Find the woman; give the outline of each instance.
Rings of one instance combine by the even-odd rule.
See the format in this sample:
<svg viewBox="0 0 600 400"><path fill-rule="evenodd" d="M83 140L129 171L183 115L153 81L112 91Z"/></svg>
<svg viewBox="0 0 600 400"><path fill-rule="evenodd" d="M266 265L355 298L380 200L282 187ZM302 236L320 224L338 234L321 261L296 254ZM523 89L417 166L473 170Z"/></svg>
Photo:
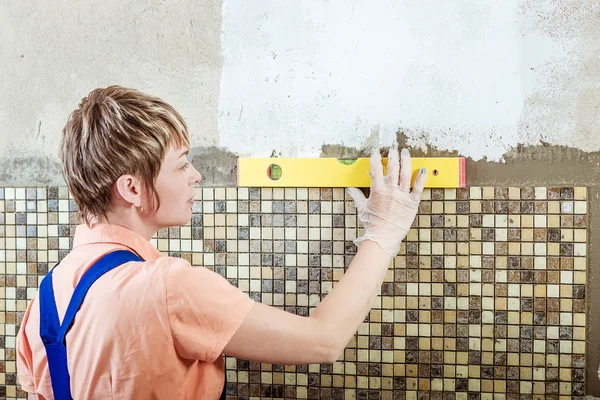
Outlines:
<svg viewBox="0 0 600 400"><path fill-rule="evenodd" d="M159 99L130 89L113 86L92 91L71 115L62 133L60 156L67 185L86 222L77 227L71 252L46 276L36 297L32 300L24 317L17 339L18 375L23 389L34 399L70 398L81 399L216 399L224 395L224 373L223 354L252 361L280 364L334 363L364 319L380 289L386 271L414 220L425 181L425 170L420 170L411 193L411 163L409 153L403 149L401 162L396 149L390 150L387 177L383 175L381 157L377 151L371 157L372 193L367 200L357 188L348 189L364 225L364 235L355 241L359 248L345 275L309 317L298 316L254 301L219 275L205 268L193 268L186 260L162 256L148 241L161 228L186 224L191 218L195 187L202 178L186 158L190 146L186 124L172 107Z"/></svg>

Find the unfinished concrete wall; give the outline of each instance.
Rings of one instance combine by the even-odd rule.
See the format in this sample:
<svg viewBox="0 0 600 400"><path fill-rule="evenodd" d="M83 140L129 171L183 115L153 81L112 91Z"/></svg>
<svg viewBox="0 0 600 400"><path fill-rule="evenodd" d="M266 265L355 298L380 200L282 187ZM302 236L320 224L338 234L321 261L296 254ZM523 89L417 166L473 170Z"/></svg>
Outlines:
<svg viewBox="0 0 600 400"><path fill-rule="evenodd" d="M75 2L64 0L50 2L9 0L0 2L0 182L6 185L60 184L62 180L57 162L59 136L68 116L82 98L94 88L115 84L137 88L157 95L172 103L187 118L194 146L218 145L218 98L222 61L220 45L221 1L159 1L151 0L128 2L113 0L109 1Z"/></svg>
<svg viewBox="0 0 600 400"><path fill-rule="evenodd" d="M332 1L303 0L298 2L204 1L70 2L10 1L0 3L0 137L1 181L10 184L56 183L60 179L56 162L58 136L69 112L90 89L111 84L123 84L152 92L173 103L188 119L194 147L220 146L235 153L255 156L272 154L318 156L324 144L357 147L392 143L398 131L405 132L409 146L424 148L428 144L475 159L502 160L506 152L520 144L557 144L594 152L600 148L600 84L600 28L597 23L600 8L595 0L556 2L542 0L458 2Z"/></svg>

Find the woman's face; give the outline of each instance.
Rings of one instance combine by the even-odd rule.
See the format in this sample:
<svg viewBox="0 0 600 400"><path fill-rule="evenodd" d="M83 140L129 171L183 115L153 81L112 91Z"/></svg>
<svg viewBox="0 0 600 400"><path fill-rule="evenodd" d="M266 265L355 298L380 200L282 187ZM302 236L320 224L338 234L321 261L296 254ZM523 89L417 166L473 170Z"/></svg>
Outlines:
<svg viewBox="0 0 600 400"><path fill-rule="evenodd" d="M191 220L192 212L192 206L194 205L195 185L201 181L202 177L198 171L192 166L187 157L189 149L187 147L175 148L172 145L166 153L155 183L155 188L160 201L160 207L152 217L156 221L152 221L160 228L183 225L187 224Z"/></svg>

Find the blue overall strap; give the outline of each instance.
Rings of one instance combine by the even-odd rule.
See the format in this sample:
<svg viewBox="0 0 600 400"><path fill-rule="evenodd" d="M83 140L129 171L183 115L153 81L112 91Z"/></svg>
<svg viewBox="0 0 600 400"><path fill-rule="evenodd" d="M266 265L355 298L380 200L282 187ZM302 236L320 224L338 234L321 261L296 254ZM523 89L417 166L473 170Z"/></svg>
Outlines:
<svg viewBox="0 0 600 400"><path fill-rule="evenodd" d="M127 262L134 261L143 261L139 256L128 250L117 250L102 257L84 274L74 291L61 325L58 315L52 283L52 269L40 283L39 297L40 317L40 335L45 347L53 392L55 400L71 400L70 379L68 369L65 337L73 323L74 318L92 284L105 273Z"/></svg>

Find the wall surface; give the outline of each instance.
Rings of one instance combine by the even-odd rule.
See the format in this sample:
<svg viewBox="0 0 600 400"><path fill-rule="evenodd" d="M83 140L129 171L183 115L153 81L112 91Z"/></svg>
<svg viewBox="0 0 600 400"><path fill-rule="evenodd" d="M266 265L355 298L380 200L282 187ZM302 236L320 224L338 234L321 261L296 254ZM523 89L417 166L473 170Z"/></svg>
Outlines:
<svg viewBox="0 0 600 400"><path fill-rule="evenodd" d="M416 1L338 1L161 0L72 2L61 0L51 2L7 0L0 2L0 187L63 187L57 155L60 133L69 114L90 90L112 84L134 87L159 96L171 103L184 115L190 128L193 162L205 177L205 186L233 187L236 183L236 156L360 156L377 146L385 147L396 141L420 155L459 155L467 157L467 185L503 187L588 187L589 233L587 299L600 297L600 246L594 246L600 195L600 7L598 0ZM586 392L600 396L600 381L596 378L600 346L587 345ZM589 301L587 333L588 342L600 332L600 303Z"/></svg>
<svg viewBox="0 0 600 400"><path fill-rule="evenodd" d="M457 189L427 189L423 194L418 217L386 275L380 292L366 321L359 328L335 363L324 365L274 365L227 358L228 400L287 399L344 400L368 399L395 400L584 400L585 354L593 344L586 343L586 259L588 228L586 187L474 187ZM210 268L256 300L304 317L313 313L318 303L335 287L357 251L352 241L360 234L355 206L343 188L197 188L191 224L163 229L151 241L160 251L189 261L193 266ZM16 385L14 339L25 310L46 272L70 250L78 211L64 187L0 189L0 230L3 247L0 254L6 265L0 263L0 280L8 286L0 289L0 309L6 320L0 342L6 344L6 360L0 359L0 398L25 398ZM76 321L70 334L81 334Z"/></svg>
<svg viewBox="0 0 600 400"><path fill-rule="evenodd" d="M0 146L0 182L7 184L62 184L58 159L58 145L61 131L69 114L92 89L115 84L136 88L159 96L174 105L188 120L194 146L218 145L217 114L222 61L220 46L221 6L220 1L137 1L73 2L65 0L51 2L35 1L24 2L11 0L0 2Z"/></svg>
<svg viewBox="0 0 600 400"><path fill-rule="evenodd" d="M598 113L594 111L600 103L600 87L597 81L600 31L597 21L600 8L596 2L504 1L495 0L438 2L408 1L332 1L304 0L291 3L271 2L224 1L222 43L224 62L221 86L219 119L221 144L236 152L269 155L274 150L287 154L313 156L319 152L323 143L360 147L370 133L377 133L382 143L391 144L399 130L405 132L412 146L424 147L429 144L477 159L501 160L506 151L519 144L538 144L542 141L596 151L600 145Z"/></svg>
<svg viewBox="0 0 600 400"><path fill-rule="evenodd" d="M92 88L113 84L132 86L165 98L184 114L189 123L194 147L218 146L238 154L258 155L319 156L323 145L343 145L357 148L392 144L398 131L404 132L409 145L425 149L428 144L477 159L502 160L506 152L518 145L558 144L588 151L600 150L600 83L600 27L596 22L600 12L600 5L594 0L552 2L548 0L423 2L382 0L377 2L304 0L295 2L207 1L119 1L74 3L64 0L51 3L8 1L0 3L0 115L1 181L13 183L56 183L60 178L56 163L58 137L69 113Z"/></svg>

